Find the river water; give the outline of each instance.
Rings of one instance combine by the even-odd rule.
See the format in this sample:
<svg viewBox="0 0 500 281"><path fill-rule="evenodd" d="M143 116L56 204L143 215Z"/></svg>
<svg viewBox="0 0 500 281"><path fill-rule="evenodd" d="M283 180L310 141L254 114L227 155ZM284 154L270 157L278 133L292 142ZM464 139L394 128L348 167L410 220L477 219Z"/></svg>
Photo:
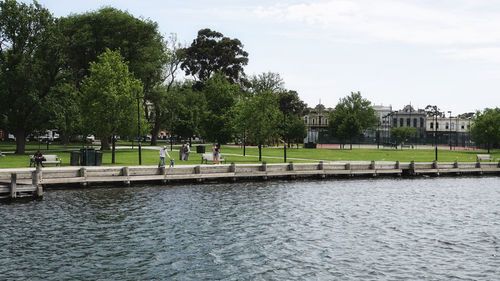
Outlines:
<svg viewBox="0 0 500 281"><path fill-rule="evenodd" d="M280 181L222 184L118 187L60 190L47 190L44 200L0 205L0 280L291 280L498 280L500 276L500 177L474 177L467 178L373 179L311 181Z"/></svg>

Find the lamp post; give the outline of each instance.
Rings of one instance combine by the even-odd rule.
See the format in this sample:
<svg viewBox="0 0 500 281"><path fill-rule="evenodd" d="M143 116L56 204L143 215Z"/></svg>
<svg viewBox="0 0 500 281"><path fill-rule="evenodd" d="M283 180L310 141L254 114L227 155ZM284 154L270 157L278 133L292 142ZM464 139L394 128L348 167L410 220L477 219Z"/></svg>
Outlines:
<svg viewBox="0 0 500 281"><path fill-rule="evenodd" d="M451 131L451 111L448 111L449 115L449 140L450 150L452 150L452 146Z"/></svg>
<svg viewBox="0 0 500 281"><path fill-rule="evenodd" d="M138 143L139 151L139 155L138 153L139 159L139 165L142 165L142 160L141 147L141 143L140 130L141 132L140 125L140 97L138 92L137 97L137 127L138 129L137 134L139 145Z"/></svg>
<svg viewBox="0 0 500 281"><path fill-rule="evenodd" d="M438 150L436 137L437 135L437 117L439 113L439 109L437 106L427 105L425 109L427 113L427 116L433 116L435 121L433 125L434 125L434 136L435 154L435 161L439 160L438 159Z"/></svg>

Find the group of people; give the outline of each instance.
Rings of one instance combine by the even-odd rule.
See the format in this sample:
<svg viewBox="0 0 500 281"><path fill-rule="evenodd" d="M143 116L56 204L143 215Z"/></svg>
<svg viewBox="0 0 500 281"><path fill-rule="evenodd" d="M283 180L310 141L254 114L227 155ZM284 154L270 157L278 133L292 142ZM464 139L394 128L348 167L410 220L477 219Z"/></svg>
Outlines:
<svg viewBox="0 0 500 281"><path fill-rule="evenodd" d="M187 144L183 144L179 151L179 159L182 161L188 161L189 159L190 151L190 147L189 143L185 143Z"/></svg>
<svg viewBox="0 0 500 281"><path fill-rule="evenodd" d="M159 167L167 165L165 160L167 156L168 157L170 162L169 167L173 167L175 161L169 154L166 146L163 146L160 150L159 152L160 158L158 166ZM187 143L182 145L179 151L179 159L182 161L189 161L190 147L189 143ZM218 145L214 144L212 148L212 152L214 156L215 163L219 165L220 159L220 148Z"/></svg>
<svg viewBox="0 0 500 281"><path fill-rule="evenodd" d="M159 162L158 167L164 166L166 165L165 160L166 157L170 158L169 159L169 167L173 167L175 162L175 159L170 156L165 145L160 150L159 152L160 158ZM187 144L183 144L179 151L179 159L182 161L189 161L190 147L189 143L185 143Z"/></svg>

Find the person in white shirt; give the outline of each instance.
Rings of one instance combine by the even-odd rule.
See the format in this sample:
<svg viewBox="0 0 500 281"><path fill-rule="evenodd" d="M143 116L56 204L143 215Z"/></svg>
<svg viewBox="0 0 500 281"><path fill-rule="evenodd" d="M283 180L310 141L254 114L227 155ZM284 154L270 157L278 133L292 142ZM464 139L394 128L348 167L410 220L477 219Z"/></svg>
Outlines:
<svg viewBox="0 0 500 281"><path fill-rule="evenodd" d="M190 147L189 143L186 143L185 147L184 148L184 160L187 161L188 161L189 156L190 152Z"/></svg>
<svg viewBox="0 0 500 281"><path fill-rule="evenodd" d="M160 160L158 166L158 167L163 166L165 166L165 157L171 158L167 151L166 146L163 146L163 148L161 148L159 153L160 155Z"/></svg>

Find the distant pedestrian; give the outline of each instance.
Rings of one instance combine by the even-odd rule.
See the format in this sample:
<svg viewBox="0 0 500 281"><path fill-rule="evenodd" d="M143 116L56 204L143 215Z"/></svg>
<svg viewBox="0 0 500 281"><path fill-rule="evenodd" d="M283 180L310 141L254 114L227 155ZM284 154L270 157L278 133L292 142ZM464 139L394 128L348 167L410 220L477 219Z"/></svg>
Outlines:
<svg viewBox="0 0 500 281"><path fill-rule="evenodd" d="M212 152L214 161L215 163L216 155L216 151L217 147L215 143L214 143L212 147Z"/></svg>
<svg viewBox="0 0 500 281"><path fill-rule="evenodd" d="M216 146L215 151L215 163L218 164L219 164L220 160L220 147L218 146Z"/></svg>
<svg viewBox="0 0 500 281"><path fill-rule="evenodd" d="M190 147L189 143L186 143L184 150L184 160L187 161L188 161L190 153Z"/></svg>
<svg viewBox="0 0 500 281"><path fill-rule="evenodd" d="M158 167L163 166L165 166L165 157L168 156L166 157L170 158L170 156L167 151L166 146L163 146L160 150L159 155L160 153L160 158L159 162Z"/></svg>
<svg viewBox="0 0 500 281"><path fill-rule="evenodd" d="M183 161L184 160L184 156L185 146L183 143L179 151L179 157L180 161Z"/></svg>

